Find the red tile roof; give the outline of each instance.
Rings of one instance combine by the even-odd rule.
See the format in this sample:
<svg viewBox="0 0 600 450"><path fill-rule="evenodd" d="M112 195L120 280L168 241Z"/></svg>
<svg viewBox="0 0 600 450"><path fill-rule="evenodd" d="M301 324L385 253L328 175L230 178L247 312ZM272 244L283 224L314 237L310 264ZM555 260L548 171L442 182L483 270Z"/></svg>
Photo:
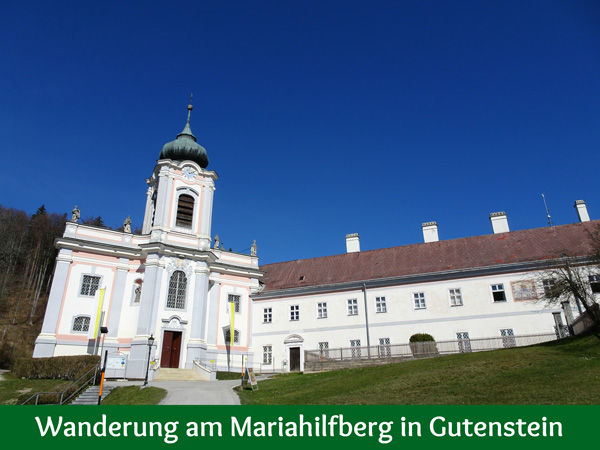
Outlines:
<svg viewBox="0 0 600 450"><path fill-rule="evenodd" d="M387 278L483 267L500 266L505 264L530 262L561 257L561 253L571 256L586 256L594 253L593 247L590 237L600 225L600 220L588 222L518 231L418 244L330 256L268 264L261 267L266 273L261 280L265 285L263 292L285 289L326 285L339 283Z"/></svg>

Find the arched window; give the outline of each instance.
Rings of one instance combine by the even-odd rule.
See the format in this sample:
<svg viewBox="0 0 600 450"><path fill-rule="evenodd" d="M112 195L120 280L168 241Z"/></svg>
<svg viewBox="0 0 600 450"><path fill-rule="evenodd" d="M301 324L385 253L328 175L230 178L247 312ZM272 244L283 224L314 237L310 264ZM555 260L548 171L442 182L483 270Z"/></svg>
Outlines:
<svg viewBox="0 0 600 450"><path fill-rule="evenodd" d="M230 346L231 342L231 332L229 327L225 329L225 344ZM234 344L239 344L240 342L240 335L239 330L234 330Z"/></svg>
<svg viewBox="0 0 600 450"><path fill-rule="evenodd" d="M88 316L76 316L73 321L72 327L72 331L75 332L88 332L90 323L90 317Z"/></svg>
<svg viewBox="0 0 600 450"><path fill-rule="evenodd" d="M167 301L167 308L184 309L185 307L185 299L186 293L187 279L183 271L175 271L171 276L169 286Z"/></svg>
<svg viewBox="0 0 600 450"><path fill-rule="evenodd" d="M191 195L185 194L181 194L178 199L178 203L176 217L176 226L186 228L192 228L194 205L194 199Z"/></svg>

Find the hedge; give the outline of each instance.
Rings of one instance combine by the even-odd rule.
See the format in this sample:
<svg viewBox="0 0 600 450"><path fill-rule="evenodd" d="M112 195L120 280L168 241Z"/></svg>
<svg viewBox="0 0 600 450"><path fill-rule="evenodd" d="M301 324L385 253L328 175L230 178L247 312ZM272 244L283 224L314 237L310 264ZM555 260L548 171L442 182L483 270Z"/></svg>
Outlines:
<svg viewBox="0 0 600 450"><path fill-rule="evenodd" d="M23 358L19 359L15 362L12 373L19 378L34 379L58 379L75 381L100 362L100 356L83 355L77 356L64 356L44 358Z"/></svg>

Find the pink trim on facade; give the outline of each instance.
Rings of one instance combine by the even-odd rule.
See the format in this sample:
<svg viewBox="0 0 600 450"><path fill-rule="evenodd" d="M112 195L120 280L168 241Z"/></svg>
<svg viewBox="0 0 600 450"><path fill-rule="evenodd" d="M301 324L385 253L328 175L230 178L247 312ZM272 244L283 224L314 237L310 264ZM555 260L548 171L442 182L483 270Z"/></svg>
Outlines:
<svg viewBox="0 0 600 450"><path fill-rule="evenodd" d="M72 341L82 342L93 341L87 337L87 333L83 335L65 334L57 334L56 336L57 340L61 340Z"/></svg>

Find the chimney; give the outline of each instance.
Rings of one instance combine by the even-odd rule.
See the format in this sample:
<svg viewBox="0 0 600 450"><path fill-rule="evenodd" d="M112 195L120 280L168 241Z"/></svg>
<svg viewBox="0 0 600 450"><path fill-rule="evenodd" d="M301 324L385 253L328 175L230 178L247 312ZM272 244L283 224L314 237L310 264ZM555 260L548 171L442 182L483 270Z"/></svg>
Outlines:
<svg viewBox="0 0 600 450"><path fill-rule="evenodd" d="M590 221L590 219L585 202L585 201L581 200L577 200L574 206L576 209L580 222L585 222Z"/></svg>
<svg viewBox="0 0 600 450"><path fill-rule="evenodd" d="M360 252L360 244L359 235L358 233L354 233L352 234L347 234L346 237L346 243L347 253Z"/></svg>
<svg viewBox="0 0 600 450"><path fill-rule="evenodd" d="M424 240L425 243L434 242L439 241L438 230L437 224L434 220L433 222L427 222L422 224L422 228Z"/></svg>
<svg viewBox="0 0 600 450"><path fill-rule="evenodd" d="M507 216L505 212L496 212L490 214L490 219L492 226L494 234L505 233L510 231L508 223Z"/></svg>

